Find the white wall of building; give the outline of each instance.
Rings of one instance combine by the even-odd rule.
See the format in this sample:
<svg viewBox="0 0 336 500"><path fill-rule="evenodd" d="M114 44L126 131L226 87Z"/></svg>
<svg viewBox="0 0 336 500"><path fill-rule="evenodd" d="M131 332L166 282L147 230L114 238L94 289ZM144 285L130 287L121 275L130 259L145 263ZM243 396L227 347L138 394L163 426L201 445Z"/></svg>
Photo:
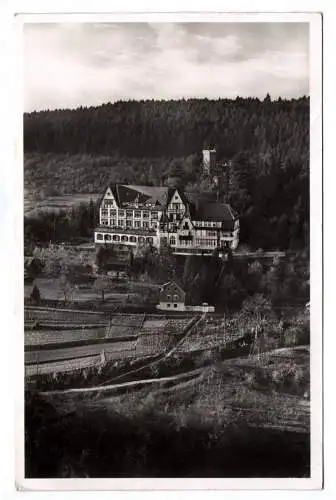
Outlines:
<svg viewBox="0 0 336 500"><path fill-rule="evenodd" d="M165 311L185 311L186 309L186 307L184 303L182 302L160 302L156 307L157 309ZM177 305L176 306L176 307L173 306Z"/></svg>
<svg viewBox="0 0 336 500"><path fill-rule="evenodd" d="M224 247L228 244L233 250L237 248L239 241L239 220L235 222L234 231L222 231L222 221L191 221L186 214L186 208L177 189L169 201L167 215L173 218L167 225L166 230L160 231L159 222L163 212L155 207L131 207L119 208L110 188L107 188L101 204L99 214L101 228L95 231L94 240L95 244L122 244L135 247L140 244L148 243L158 248L166 237L167 244L174 249L200 251L205 250L210 252L219 247ZM144 231L156 231L156 235L147 235L151 238L149 242L146 236L136 234L137 229ZM118 233L118 229L129 230L129 234ZM191 238L180 239L179 236L186 237L191 234ZM109 228L109 231L104 232L104 227ZM183 228L187 222L188 228ZM102 239L97 235L104 235ZM210 156L211 151L207 150ZM113 238L113 234L118 238Z"/></svg>

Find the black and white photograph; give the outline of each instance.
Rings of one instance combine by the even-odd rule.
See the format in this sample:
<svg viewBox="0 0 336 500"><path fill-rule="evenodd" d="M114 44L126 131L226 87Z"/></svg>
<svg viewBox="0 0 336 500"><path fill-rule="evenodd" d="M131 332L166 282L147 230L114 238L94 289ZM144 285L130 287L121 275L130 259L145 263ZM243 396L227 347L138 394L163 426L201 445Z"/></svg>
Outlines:
<svg viewBox="0 0 336 500"><path fill-rule="evenodd" d="M23 88L23 282L22 314L24 318L22 383L24 387L22 451L24 480L97 479L127 480L212 478L218 480L294 479L305 481L321 476L320 404L321 396L321 326L318 321L321 294L314 294L311 271L312 181L322 176L320 155L312 155L312 30L321 38L321 23L312 24L309 15L274 16L262 20L252 16L182 19L101 19L26 19L22 20ZM314 70L319 82L321 68Z"/></svg>

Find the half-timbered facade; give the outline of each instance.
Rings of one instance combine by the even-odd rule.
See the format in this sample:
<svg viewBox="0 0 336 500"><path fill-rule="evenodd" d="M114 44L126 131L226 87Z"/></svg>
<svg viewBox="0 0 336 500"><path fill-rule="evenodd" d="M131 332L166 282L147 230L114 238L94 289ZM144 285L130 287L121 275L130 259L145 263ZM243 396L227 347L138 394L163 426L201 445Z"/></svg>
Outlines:
<svg viewBox="0 0 336 500"><path fill-rule="evenodd" d="M162 245L169 245L175 254L210 254L215 250L236 249L239 241L239 220L237 215L228 204L221 204L208 195L204 196L199 194L183 192L181 189L164 187L125 185L116 184L107 187L100 203L99 216L99 226L95 229L94 238L96 244L119 244L134 247L138 245L151 245L158 248Z"/></svg>

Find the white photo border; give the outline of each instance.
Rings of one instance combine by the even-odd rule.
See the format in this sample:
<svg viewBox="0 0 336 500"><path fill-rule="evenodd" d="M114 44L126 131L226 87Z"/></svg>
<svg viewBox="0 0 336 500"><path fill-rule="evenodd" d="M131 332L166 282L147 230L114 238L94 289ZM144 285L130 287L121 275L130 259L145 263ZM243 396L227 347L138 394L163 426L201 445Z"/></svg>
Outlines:
<svg viewBox="0 0 336 500"><path fill-rule="evenodd" d="M16 115L15 167L13 171L11 208L14 215L14 232L16 247L13 256L14 261L21 264L16 266L18 274L15 305L15 373L14 380L16 401L15 416L16 466L16 482L17 488L24 491L109 490L119 491L146 490L210 490L236 489L243 490L320 489L322 482L322 19L320 14L310 13L246 13L178 13L156 14L152 13L88 14L25 14L15 16L14 22L16 34L15 49L17 53L15 72L18 80L15 111ZM265 479L228 479L224 478L208 479L202 478L186 479L116 478L108 479L24 479L24 445L23 390L24 364L23 349L23 172L23 132L22 128L23 96L22 50L23 46L22 28L23 23L36 22L113 22L188 22L193 21L214 22L307 22L310 26L310 206L311 314L311 478Z"/></svg>

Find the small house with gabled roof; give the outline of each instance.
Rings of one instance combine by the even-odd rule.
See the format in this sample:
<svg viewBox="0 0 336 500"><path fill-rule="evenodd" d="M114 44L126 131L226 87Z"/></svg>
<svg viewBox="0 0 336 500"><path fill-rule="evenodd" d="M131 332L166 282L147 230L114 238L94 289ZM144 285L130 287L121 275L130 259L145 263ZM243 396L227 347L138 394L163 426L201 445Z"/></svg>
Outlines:
<svg viewBox="0 0 336 500"><path fill-rule="evenodd" d="M214 306L204 303L200 305L194 305L188 304L188 298L186 293L176 278L162 285L160 289L159 299L159 303L156 308L163 311L178 312L176 311L195 312L214 312L215 310Z"/></svg>
<svg viewBox="0 0 336 500"><path fill-rule="evenodd" d="M172 280L162 285L160 289L159 302L158 309L164 310L175 311L185 311L185 306L186 294L182 287L178 284L176 280Z"/></svg>

